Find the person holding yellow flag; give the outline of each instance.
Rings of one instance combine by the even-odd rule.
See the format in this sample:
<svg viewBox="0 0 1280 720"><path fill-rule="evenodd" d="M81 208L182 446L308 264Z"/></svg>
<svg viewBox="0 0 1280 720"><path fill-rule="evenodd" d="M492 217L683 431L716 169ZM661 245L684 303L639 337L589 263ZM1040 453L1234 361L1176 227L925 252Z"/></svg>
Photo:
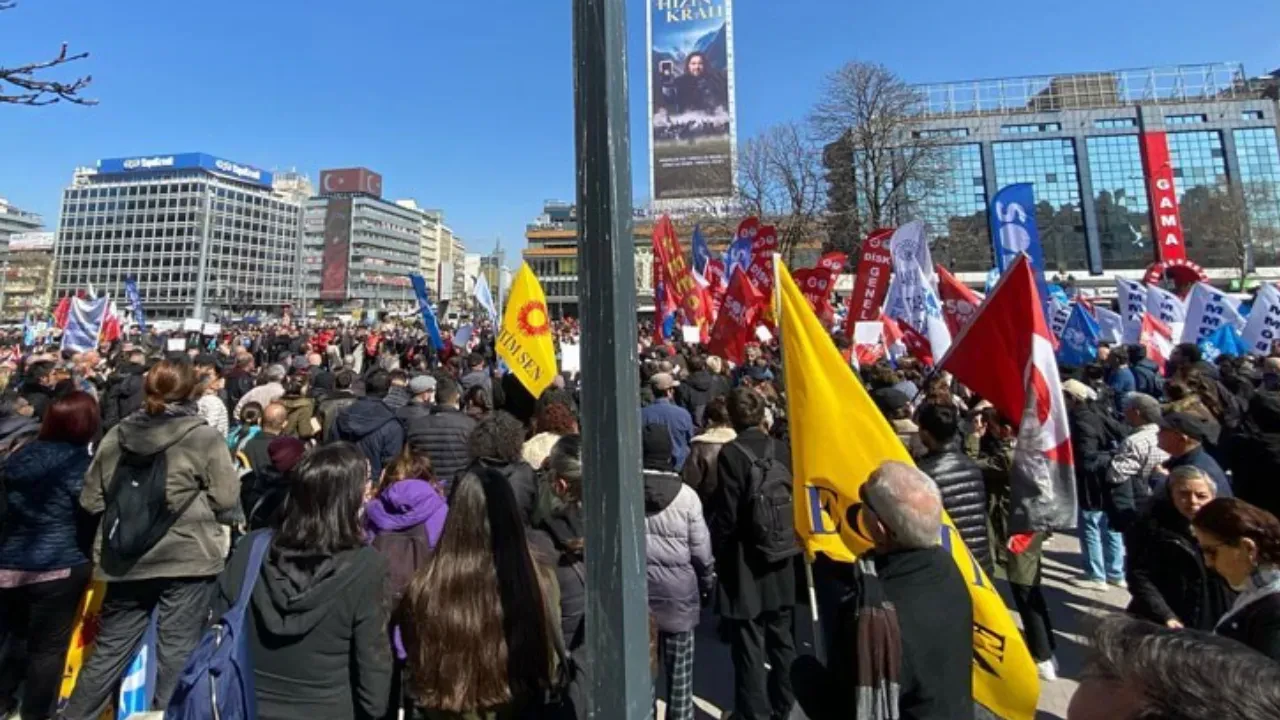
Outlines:
<svg viewBox="0 0 1280 720"><path fill-rule="evenodd" d="M524 262L513 280L501 327L496 339L496 347L499 357L506 362L510 370L535 399L552 383L558 371L551 325L544 292L528 264Z"/></svg>
<svg viewBox="0 0 1280 720"><path fill-rule="evenodd" d="M875 544L857 507L866 500L860 493L873 472L889 461L912 467L912 460L846 363L786 269L780 267L776 289L795 482L794 501L796 530L810 558L820 553L835 561L849 562ZM939 528L940 547L950 555L966 586L972 606L972 692L974 701L1001 718L1031 720L1035 716L1040 687L1035 665L1025 643L991 580L975 561L944 511Z"/></svg>

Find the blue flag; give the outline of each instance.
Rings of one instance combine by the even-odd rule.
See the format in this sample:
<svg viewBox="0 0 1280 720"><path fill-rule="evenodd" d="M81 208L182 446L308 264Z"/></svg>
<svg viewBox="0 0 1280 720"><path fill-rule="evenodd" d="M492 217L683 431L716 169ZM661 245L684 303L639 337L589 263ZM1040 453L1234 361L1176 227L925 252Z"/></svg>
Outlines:
<svg viewBox="0 0 1280 720"><path fill-rule="evenodd" d="M1061 334L1058 355L1058 360L1061 365L1067 367L1082 367L1097 359L1100 329L1096 320L1087 312L1082 304L1078 303L1074 306Z"/></svg>
<svg viewBox="0 0 1280 720"><path fill-rule="evenodd" d="M1246 356L1248 349L1232 324L1226 323L1211 335L1199 341L1198 346L1201 350L1203 359L1208 362L1214 362L1221 355L1236 357Z"/></svg>
<svg viewBox="0 0 1280 720"><path fill-rule="evenodd" d="M128 302L135 318L139 331L146 332L146 327L145 314L137 287L135 276L130 275L125 278L125 289Z"/></svg>
<svg viewBox="0 0 1280 720"><path fill-rule="evenodd" d="M133 655L120 684L116 719L125 720L138 714L148 712L152 709L156 686L157 663L155 657L157 637L157 616L152 614L142 639Z"/></svg>
<svg viewBox="0 0 1280 720"><path fill-rule="evenodd" d="M1050 317L1048 288L1044 279L1044 258L1035 218L1035 205L1033 184L1021 183L1008 186L999 191L993 199L990 208L990 222L997 270L1002 274L1022 254L1028 255L1036 281L1042 307L1046 319Z"/></svg>
<svg viewBox="0 0 1280 720"><path fill-rule="evenodd" d="M30 314L24 314L23 329L23 345L26 347L30 347L34 346L36 338L35 328L30 321Z"/></svg>
<svg viewBox="0 0 1280 720"><path fill-rule="evenodd" d="M74 352L84 352L96 349L107 311L109 299L105 296L89 301L78 298L72 298L71 307L66 326L63 331L62 342L62 349Z"/></svg>
<svg viewBox="0 0 1280 720"><path fill-rule="evenodd" d="M707 264L711 258L710 248L700 230L700 225L695 225L692 237L692 247L694 266L694 270L700 275L705 277Z"/></svg>
<svg viewBox="0 0 1280 720"><path fill-rule="evenodd" d="M437 320L429 301L425 280L420 274L414 273L410 277L422 316L424 324L434 348L442 351L444 345Z"/></svg>
<svg viewBox="0 0 1280 720"><path fill-rule="evenodd" d="M749 238L743 238L732 243L726 252L725 261L726 269L725 278L732 278L734 268L740 266L745 271L751 266L753 240Z"/></svg>

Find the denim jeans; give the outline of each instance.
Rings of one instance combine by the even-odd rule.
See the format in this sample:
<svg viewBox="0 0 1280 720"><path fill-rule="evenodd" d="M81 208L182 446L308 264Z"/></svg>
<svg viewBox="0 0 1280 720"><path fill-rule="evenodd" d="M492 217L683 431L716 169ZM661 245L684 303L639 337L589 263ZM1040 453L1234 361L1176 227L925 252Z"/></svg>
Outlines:
<svg viewBox="0 0 1280 720"><path fill-rule="evenodd" d="M1122 534L1110 528L1107 516L1103 511L1081 511L1081 531L1082 553L1084 560L1084 573L1089 579L1119 581L1125 578L1125 554Z"/></svg>

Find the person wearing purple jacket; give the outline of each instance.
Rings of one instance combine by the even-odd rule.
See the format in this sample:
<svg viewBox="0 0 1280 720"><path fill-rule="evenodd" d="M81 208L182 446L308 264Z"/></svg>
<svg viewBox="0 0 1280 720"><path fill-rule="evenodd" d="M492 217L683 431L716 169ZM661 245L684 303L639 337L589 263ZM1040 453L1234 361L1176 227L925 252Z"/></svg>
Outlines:
<svg viewBox="0 0 1280 720"><path fill-rule="evenodd" d="M429 456L421 445L409 443L384 470L376 493L365 505L365 529L373 547L388 560L389 567L385 596L391 604L389 629L395 663L387 718L397 718L400 709L413 707L403 696L401 680L406 656L401 639L400 601L417 571L425 565L442 532L448 510L447 504L435 478Z"/></svg>

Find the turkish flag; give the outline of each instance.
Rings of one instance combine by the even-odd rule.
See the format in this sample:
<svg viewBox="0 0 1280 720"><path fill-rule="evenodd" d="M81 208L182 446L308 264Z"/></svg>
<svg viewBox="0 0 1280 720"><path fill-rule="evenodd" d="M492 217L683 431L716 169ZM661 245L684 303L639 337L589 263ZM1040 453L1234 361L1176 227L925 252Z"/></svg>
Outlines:
<svg viewBox="0 0 1280 720"><path fill-rule="evenodd" d="M990 403L1019 429L1011 488L1010 533L1019 533L1075 527L1078 509L1069 426L1051 334L1042 312L1035 278L1028 259L1024 254L1007 270L968 326L963 330L939 366Z"/></svg>
<svg viewBox="0 0 1280 720"><path fill-rule="evenodd" d="M938 288L939 297L942 302L942 309L945 322L953 337L959 334L976 313L981 301L974 292L941 265L936 265L936 271L939 277Z"/></svg>
<svg viewBox="0 0 1280 720"><path fill-rule="evenodd" d="M1146 350L1147 357L1154 362L1163 374L1167 360L1171 357L1174 346L1171 330L1168 325L1147 312L1143 314L1142 325L1139 342Z"/></svg>
<svg viewBox="0 0 1280 720"><path fill-rule="evenodd" d="M54 323L57 328L61 329L65 329L68 321L72 300L70 296L65 296L59 300L54 313Z"/></svg>
<svg viewBox="0 0 1280 720"><path fill-rule="evenodd" d="M898 324L902 334L902 339L907 348L909 354L931 367L934 363L930 341L908 324L904 322Z"/></svg>
<svg viewBox="0 0 1280 720"><path fill-rule="evenodd" d="M730 360L737 364L744 362L748 332L753 328L764 302L764 296L756 290L741 268L735 268L731 282L719 315L711 332L707 346L708 352Z"/></svg>

